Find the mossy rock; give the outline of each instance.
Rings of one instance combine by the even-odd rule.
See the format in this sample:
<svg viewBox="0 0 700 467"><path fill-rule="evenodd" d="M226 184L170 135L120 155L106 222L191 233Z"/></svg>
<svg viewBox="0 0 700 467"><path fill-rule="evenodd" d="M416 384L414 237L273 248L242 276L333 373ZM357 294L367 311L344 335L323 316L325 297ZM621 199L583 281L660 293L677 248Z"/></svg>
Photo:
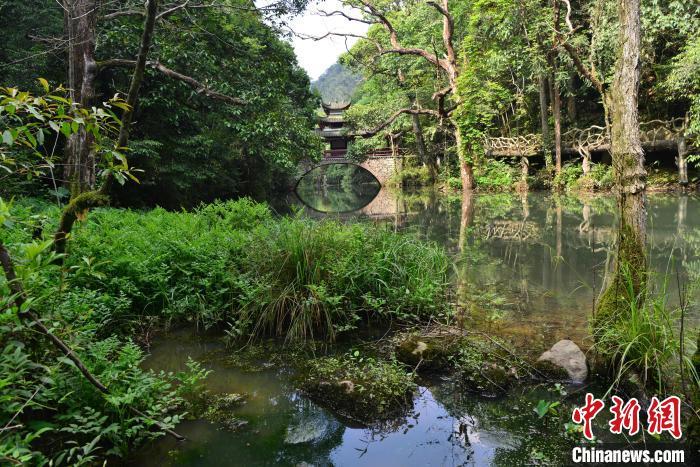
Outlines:
<svg viewBox="0 0 700 467"><path fill-rule="evenodd" d="M412 368L416 368L419 373L430 373L443 372L449 370L452 366L454 356L458 353L459 341L452 337L425 337L418 335L411 335L404 338L400 339L395 349L396 359Z"/></svg>
<svg viewBox="0 0 700 467"><path fill-rule="evenodd" d="M248 424L247 420L240 419L232 414L232 411L238 408L245 403L245 395L234 393L229 393L225 394L220 394L208 397L207 403L207 407L202 416L205 419L219 424L225 429L231 431L237 430Z"/></svg>
<svg viewBox="0 0 700 467"><path fill-rule="evenodd" d="M504 395L513 384L519 379L517 373L514 368L508 368L500 364L489 362L483 362L480 366L464 370L460 374L460 381L469 392L476 393L483 397L496 397Z"/></svg>
<svg viewBox="0 0 700 467"><path fill-rule="evenodd" d="M348 421L355 422L361 425L373 425L382 421L403 416L411 406L415 385L412 374L396 361L384 361L371 358L354 358L350 356L334 356L319 358L308 362L306 371L297 380L298 387L306 394Z"/></svg>

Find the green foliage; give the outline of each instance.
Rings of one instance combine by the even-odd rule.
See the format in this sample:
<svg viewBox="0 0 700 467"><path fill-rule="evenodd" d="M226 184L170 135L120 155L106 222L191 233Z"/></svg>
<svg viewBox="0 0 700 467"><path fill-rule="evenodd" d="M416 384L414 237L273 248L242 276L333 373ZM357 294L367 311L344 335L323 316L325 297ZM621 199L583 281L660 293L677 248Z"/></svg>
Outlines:
<svg viewBox="0 0 700 467"><path fill-rule="evenodd" d="M504 188L510 189L517 178L516 169L505 161L500 159L488 159L475 168L475 178L480 189L489 190L500 190Z"/></svg>
<svg viewBox="0 0 700 467"><path fill-rule="evenodd" d="M697 138L700 133L700 83L700 49L700 35L696 35L696 37L689 39L685 47L674 59L671 66L671 71L663 84L663 88L673 97L688 100L690 104L688 135Z"/></svg>
<svg viewBox="0 0 700 467"><path fill-rule="evenodd" d="M181 417L177 411L183 401L172 383L180 383L175 375L142 371L139 366L143 358L143 352L132 343L113 337L96 341L84 330L67 333L71 346L81 349L82 358L88 369L110 389L110 395L105 397L84 378L67 358L30 338L31 330L11 322L9 308L3 315L0 343L4 346L0 358L0 368L3 376L0 380L0 418L12 422L9 429L0 434L0 460L13 463L41 464L50 461L55 465L77 465L92 464L100 457L125 455L130 447L163 435L162 429L153 423L157 419L164 427L173 428ZM195 373L187 375L186 381L195 381L202 376ZM138 408L144 413L144 417L131 413L130 407ZM54 314L53 319L57 322L67 317ZM10 335L32 344L28 345L12 339Z"/></svg>
<svg viewBox="0 0 700 467"><path fill-rule="evenodd" d="M431 177L428 169L425 165L420 167L407 167L393 175L388 182L391 185L402 187L418 187L427 186L432 183Z"/></svg>
<svg viewBox="0 0 700 467"><path fill-rule="evenodd" d="M126 109L126 102L116 97L105 103L103 107L83 108L69 101L65 89L61 87L52 90L45 79L39 78L43 93L36 95L13 88L0 88L0 127L2 131L0 145L0 169L12 175L20 175L28 179L45 175L49 171L53 177L52 169L58 157L55 151L58 141L76 134L90 134L94 141L92 149L95 154L102 174L112 173L121 184L129 177L136 180L129 170L126 158L122 152L124 148L116 148L111 138L117 134L120 122L111 108Z"/></svg>
<svg viewBox="0 0 700 467"><path fill-rule="evenodd" d="M622 267L620 279L614 283L623 290L608 289L605 293L616 296L614 302L605 297L601 297L594 323L593 333L595 340L595 350L605 361L614 365L616 385L631 373L636 374L640 379L642 385L660 394L666 394L680 380L679 358L683 359L686 370L691 375L691 379L700 384L697 373L694 371L690 355L679 355L680 347L674 324L680 316L680 310L669 305L666 282L656 295L646 289L637 295L630 264L625 263Z"/></svg>
<svg viewBox="0 0 700 467"><path fill-rule="evenodd" d="M560 401L551 401L539 400L537 404L533 409L533 410L537 415L540 419L543 418L549 414L552 414L556 415L557 413L556 407L560 405Z"/></svg>
<svg viewBox="0 0 700 467"><path fill-rule="evenodd" d="M559 189L563 189L568 187L572 187L579 179L583 175L583 170L580 165L576 164L566 163L562 168L561 172L554 177L553 182L553 186Z"/></svg>

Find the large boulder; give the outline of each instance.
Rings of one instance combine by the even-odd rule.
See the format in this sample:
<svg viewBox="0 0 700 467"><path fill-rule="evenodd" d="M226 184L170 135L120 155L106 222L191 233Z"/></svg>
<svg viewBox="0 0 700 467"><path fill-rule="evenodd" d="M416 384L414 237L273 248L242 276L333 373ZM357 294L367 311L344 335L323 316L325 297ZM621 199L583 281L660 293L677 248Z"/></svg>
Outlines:
<svg viewBox="0 0 700 467"><path fill-rule="evenodd" d="M550 350L546 351L539 357L538 362L548 362L556 366L565 370L571 380L575 382L583 382L587 377L588 371L585 354L581 350L572 340L563 339L554 344Z"/></svg>

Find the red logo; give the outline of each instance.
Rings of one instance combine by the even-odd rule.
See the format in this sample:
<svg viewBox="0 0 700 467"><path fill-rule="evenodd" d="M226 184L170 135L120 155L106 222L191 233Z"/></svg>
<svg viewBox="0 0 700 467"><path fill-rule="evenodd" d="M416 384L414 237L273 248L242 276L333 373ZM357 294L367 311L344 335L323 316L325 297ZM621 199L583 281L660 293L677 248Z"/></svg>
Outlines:
<svg viewBox="0 0 700 467"><path fill-rule="evenodd" d="M636 435L639 431L639 417L640 405L636 398L632 398L625 404L623 400L620 397L612 396L613 405L610 409L614 417L608 424L610 428L610 432L616 434L621 434L623 429L627 430L629 435Z"/></svg>
<svg viewBox="0 0 700 467"><path fill-rule="evenodd" d="M575 423L579 424L583 423L584 427L583 431L584 437L590 440L593 440L592 427L592 421L599 412L603 409L605 405L603 401L594 397L591 393L586 393L586 404L580 408L576 408L573 412L572 419Z"/></svg>
<svg viewBox="0 0 700 467"><path fill-rule="evenodd" d="M676 396L671 396L660 402L658 398L654 396L651 400L651 404L648 410L648 427L647 431L651 434L660 434L664 431L668 431L675 439L679 439L682 435L680 421L680 399Z"/></svg>
<svg viewBox="0 0 700 467"><path fill-rule="evenodd" d="M661 401L654 395L647 411L647 433L659 435L665 431L676 439L681 438L682 434L680 419L680 399L676 396L670 396ZM624 429L630 436L637 434L640 430L639 414L641 407L637 399L633 398L626 402L618 396L612 396L613 405L610 410L614 417L608 422L610 432L614 434L622 434ZM575 408L572 414L572 420L578 424L583 424L583 434L586 439L593 440L592 421L605 405L603 401L594 397L592 393L587 393L584 406Z"/></svg>

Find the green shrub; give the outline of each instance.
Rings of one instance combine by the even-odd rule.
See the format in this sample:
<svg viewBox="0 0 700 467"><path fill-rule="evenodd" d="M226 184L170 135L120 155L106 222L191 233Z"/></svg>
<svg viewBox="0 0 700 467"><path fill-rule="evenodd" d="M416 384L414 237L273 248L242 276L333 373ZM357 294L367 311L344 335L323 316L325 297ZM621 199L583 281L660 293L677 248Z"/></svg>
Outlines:
<svg viewBox="0 0 700 467"><path fill-rule="evenodd" d="M403 187L412 187L427 186L432 183L429 171L425 165L420 167L407 167L396 173L390 178L389 183L391 185Z"/></svg>
<svg viewBox="0 0 700 467"><path fill-rule="evenodd" d="M446 184L448 188L456 190L461 190L462 186L461 178L459 177L448 177L446 181Z"/></svg>
<svg viewBox="0 0 700 467"><path fill-rule="evenodd" d="M581 166L577 161L572 163L566 163L562 168L561 172L554 177L552 184L559 189L564 189L573 187L583 173L583 170Z"/></svg>
<svg viewBox="0 0 700 467"><path fill-rule="evenodd" d="M56 465L75 465L92 464L99 458L110 456L124 456L129 448L164 434L163 429L155 424L155 420L171 429L179 422L183 401L172 383L180 383L177 376L170 374L156 374L139 369L145 354L136 346L113 337L99 341L91 340L69 341L74 348L79 349L85 366L111 391L109 396L104 395L88 382L66 358L50 349L47 354L46 347L28 346L17 341L4 341L0 361L0 419L13 422L14 428L0 433L0 458L10 463L41 464L51 461ZM20 327L13 330L16 336L32 332ZM141 411L146 416L137 415L131 411L132 407ZM188 379L197 378L196 374Z"/></svg>
<svg viewBox="0 0 700 467"><path fill-rule="evenodd" d="M515 173L515 168L503 160L499 159L486 159L485 163L475 166L474 173L477 186L480 190L492 190L505 188L511 188L517 177Z"/></svg>
<svg viewBox="0 0 700 467"><path fill-rule="evenodd" d="M638 295L634 293L630 269L625 266L621 271L622 276L618 283L623 291L606 290L605 294L614 294L614 300L606 299L605 295L601 299L593 325L594 345L595 350L604 360L612 365L615 371L615 383L621 381L623 377L635 372L644 386L662 395L680 379L679 358L683 359L686 370L697 384L700 384L689 355L679 355L680 350L679 339L676 335L674 325L678 321L680 311L669 306L666 284L657 295L647 290Z"/></svg>
<svg viewBox="0 0 700 467"><path fill-rule="evenodd" d="M614 178L612 166L600 163L596 164L592 164L590 175L596 183L596 188L600 190L608 190L613 188L614 184Z"/></svg>
<svg viewBox="0 0 700 467"><path fill-rule="evenodd" d="M186 320L209 326L224 320L237 309L238 277L235 265L248 239L245 229L249 228L259 219L270 218L266 206L244 201L217 204L201 209L202 214L190 213L174 213L159 209L146 212L106 209L92 212L90 220L75 233L68 261L69 266L76 269L71 281L73 286L98 290L131 302L131 309L121 309L127 314L122 317L113 312L111 318L114 322L127 326L135 326L148 316L154 316L161 320ZM94 261L97 274L77 274L86 265L85 261ZM240 228L233 228L235 222ZM94 258L102 258L98 263Z"/></svg>

